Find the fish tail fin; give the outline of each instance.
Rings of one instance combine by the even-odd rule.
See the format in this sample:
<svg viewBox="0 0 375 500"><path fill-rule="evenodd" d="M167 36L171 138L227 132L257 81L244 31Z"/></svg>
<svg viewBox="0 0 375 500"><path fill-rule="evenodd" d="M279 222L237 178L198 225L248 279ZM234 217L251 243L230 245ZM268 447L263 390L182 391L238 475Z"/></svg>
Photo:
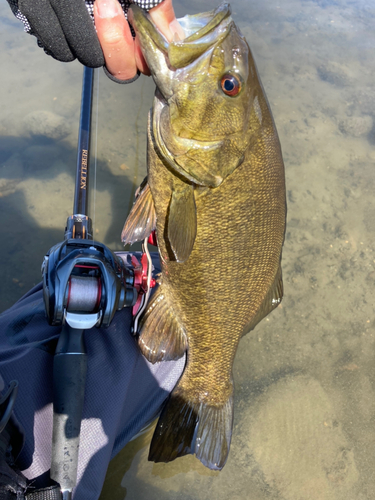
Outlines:
<svg viewBox="0 0 375 500"><path fill-rule="evenodd" d="M178 320L163 291L162 284L158 289L149 302L140 322L138 333L138 344L141 351L146 358L152 363L163 361L177 360L182 357L187 348L187 341L185 333Z"/></svg>
<svg viewBox="0 0 375 500"><path fill-rule="evenodd" d="M229 451L231 439L233 420L233 398L232 394L222 406L212 406L202 403L196 403L186 400L178 385L168 399L163 409L155 430L150 447L149 460L156 462L167 462L188 454L194 454L207 467L213 470L221 470L225 465Z"/></svg>

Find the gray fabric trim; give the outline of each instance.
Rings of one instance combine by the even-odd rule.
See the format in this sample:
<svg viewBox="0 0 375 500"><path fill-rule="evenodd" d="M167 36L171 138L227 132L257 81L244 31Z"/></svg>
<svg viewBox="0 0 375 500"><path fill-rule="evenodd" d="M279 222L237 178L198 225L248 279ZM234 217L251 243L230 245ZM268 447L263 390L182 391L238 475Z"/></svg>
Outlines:
<svg viewBox="0 0 375 500"><path fill-rule="evenodd" d="M16 18L23 22L24 26L24 31L29 33L32 34L32 30L30 25L26 17L19 11L18 6L18 0L8 0L8 2L12 11Z"/></svg>
<svg viewBox="0 0 375 500"><path fill-rule="evenodd" d="M151 9L156 6L164 0L133 0L135 1L127 0L118 0L124 12L126 17L127 17L127 13L129 8L132 3L136 4L143 9L147 10L147 11ZM94 1L96 0L84 0L86 1L86 5L90 14L93 19L93 9ZM12 1L17 1L15 0L9 0Z"/></svg>

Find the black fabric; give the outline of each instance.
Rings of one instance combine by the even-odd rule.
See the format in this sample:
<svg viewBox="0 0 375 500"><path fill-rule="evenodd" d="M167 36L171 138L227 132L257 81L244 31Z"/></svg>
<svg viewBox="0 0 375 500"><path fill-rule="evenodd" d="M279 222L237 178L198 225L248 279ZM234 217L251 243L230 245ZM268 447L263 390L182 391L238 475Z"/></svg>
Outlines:
<svg viewBox="0 0 375 500"><path fill-rule="evenodd" d="M60 489L56 486L52 486L47 488L46 488L34 491L34 492L27 493L25 497L25 500L61 500L61 494Z"/></svg>
<svg viewBox="0 0 375 500"><path fill-rule="evenodd" d="M156 417L169 394L181 376L185 363L185 356L180 360L151 364L142 356L131 333L132 314L130 308L125 308L116 313L109 328L93 328L85 332L85 341L88 358L88 363L78 465L78 485L73 491L73 500L98 500L109 462L131 438ZM18 380L19 388L14 410L14 414L25 433L25 443L16 464L35 489L51 486L49 475L51 460L52 432L52 384L53 356L61 328L50 326L46 320L41 285L40 283L12 307L0 315L0 379L5 389L11 380ZM152 254L155 276L160 270L158 254ZM132 255L123 251L120 255L129 265ZM139 261L140 254L134 253Z"/></svg>
<svg viewBox="0 0 375 500"><path fill-rule="evenodd" d="M3 475L0 471L0 500L61 500L61 492L59 486L52 486L44 489L27 492L30 487L25 484L21 484L23 476L19 474L20 481L15 482L14 479L10 479L8 475Z"/></svg>
<svg viewBox="0 0 375 500"><path fill-rule="evenodd" d="M82 0L19 0L19 9L26 17L32 29L33 33L38 39L48 54L63 62L69 62L77 58L83 64L90 67L99 67L104 65L104 58L94 26L85 4Z"/></svg>
<svg viewBox="0 0 375 500"><path fill-rule="evenodd" d="M11 417L0 435L0 500L61 500L61 494L60 489L56 483L46 488L37 491L32 481L28 481L18 468L15 461L20 450L20 443L23 444L23 434L15 418L12 414Z"/></svg>
<svg viewBox="0 0 375 500"><path fill-rule="evenodd" d="M0 500L7 500L22 498L27 488L27 481L25 477L17 470L15 470L6 462L5 455L1 455L0 458Z"/></svg>

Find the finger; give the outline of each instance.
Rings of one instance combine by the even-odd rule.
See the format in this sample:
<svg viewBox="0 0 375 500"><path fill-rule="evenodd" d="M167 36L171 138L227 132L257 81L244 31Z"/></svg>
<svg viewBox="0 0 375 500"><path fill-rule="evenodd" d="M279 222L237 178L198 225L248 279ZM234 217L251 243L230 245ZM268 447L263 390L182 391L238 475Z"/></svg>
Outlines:
<svg viewBox="0 0 375 500"><path fill-rule="evenodd" d="M119 80L127 80L133 78L137 73L137 68L134 51L134 43L128 23L125 17L121 6L117 0L96 0L94 4L94 16L97 33L104 54L105 64L109 72Z"/></svg>
<svg viewBox="0 0 375 500"><path fill-rule="evenodd" d="M49 1L45 0L38 0L31 2L24 0L19 0L18 5L19 10L28 20L35 35L45 49L56 59L60 61L67 62L73 61L75 57L68 44L58 18Z"/></svg>
<svg viewBox="0 0 375 500"><path fill-rule="evenodd" d="M184 31L176 19L172 3L172 0L164 0L164 1L149 11L150 16L157 27L166 38L168 41L172 41L176 37L181 40L185 38L185 34ZM146 63L142 53L138 38L136 36L135 41L135 56L137 63L137 65L143 73L150 75L150 71L147 67ZM132 14L129 10L130 18ZM147 73L145 70L147 68Z"/></svg>
<svg viewBox="0 0 375 500"><path fill-rule="evenodd" d="M159 29L169 42L173 40L176 34L178 37L178 39L184 39L185 35L184 31L178 22L176 18L172 3L172 0L164 0L164 1L149 11L150 16L157 27Z"/></svg>
<svg viewBox="0 0 375 500"><path fill-rule="evenodd" d="M82 64L91 67L99 67L104 64L104 60L101 48L96 34L94 25L84 2L75 0L50 0L51 5L59 20L61 27L64 32L67 41L74 54Z"/></svg>

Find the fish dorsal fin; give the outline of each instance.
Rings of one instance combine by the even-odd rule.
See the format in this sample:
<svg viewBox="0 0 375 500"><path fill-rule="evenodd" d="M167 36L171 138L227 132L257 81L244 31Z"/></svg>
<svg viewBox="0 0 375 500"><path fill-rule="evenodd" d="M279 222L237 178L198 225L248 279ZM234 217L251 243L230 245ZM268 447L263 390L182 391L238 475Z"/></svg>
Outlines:
<svg viewBox="0 0 375 500"><path fill-rule="evenodd" d="M249 332L265 317L274 309L280 304L283 296L283 286L281 266L280 265L273 284L269 290L258 312L254 317L250 323L246 326L244 330L243 335L245 335Z"/></svg>
<svg viewBox="0 0 375 500"><path fill-rule="evenodd" d="M141 320L138 335L138 345L143 355L152 363L163 361L175 360L181 358L187 349L187 340L183 329L180 325L172 308L169 304L160 285L158 289L149 302L146 310Z"/></svg>
<svg viewBox="0 0 375 500"><path fill-rule="evenodd" d="M140 193L136 199L130 212L125 222L121 235L121 239L124 244L132 244L139 241L142 241L149 236L156 227L156 215L152 193L147 182L142 189L142 187Z"/></svg>
<svg viewBox="0 0 375 500"><path fill-rule="evenodd" d="M169 243L172 251L177 262L183 262L188 259L193 248L197 229L197 220L193 186L189 184L182 183L175 186L172 192L168 213L167 228L167 234Z"/></svg>

